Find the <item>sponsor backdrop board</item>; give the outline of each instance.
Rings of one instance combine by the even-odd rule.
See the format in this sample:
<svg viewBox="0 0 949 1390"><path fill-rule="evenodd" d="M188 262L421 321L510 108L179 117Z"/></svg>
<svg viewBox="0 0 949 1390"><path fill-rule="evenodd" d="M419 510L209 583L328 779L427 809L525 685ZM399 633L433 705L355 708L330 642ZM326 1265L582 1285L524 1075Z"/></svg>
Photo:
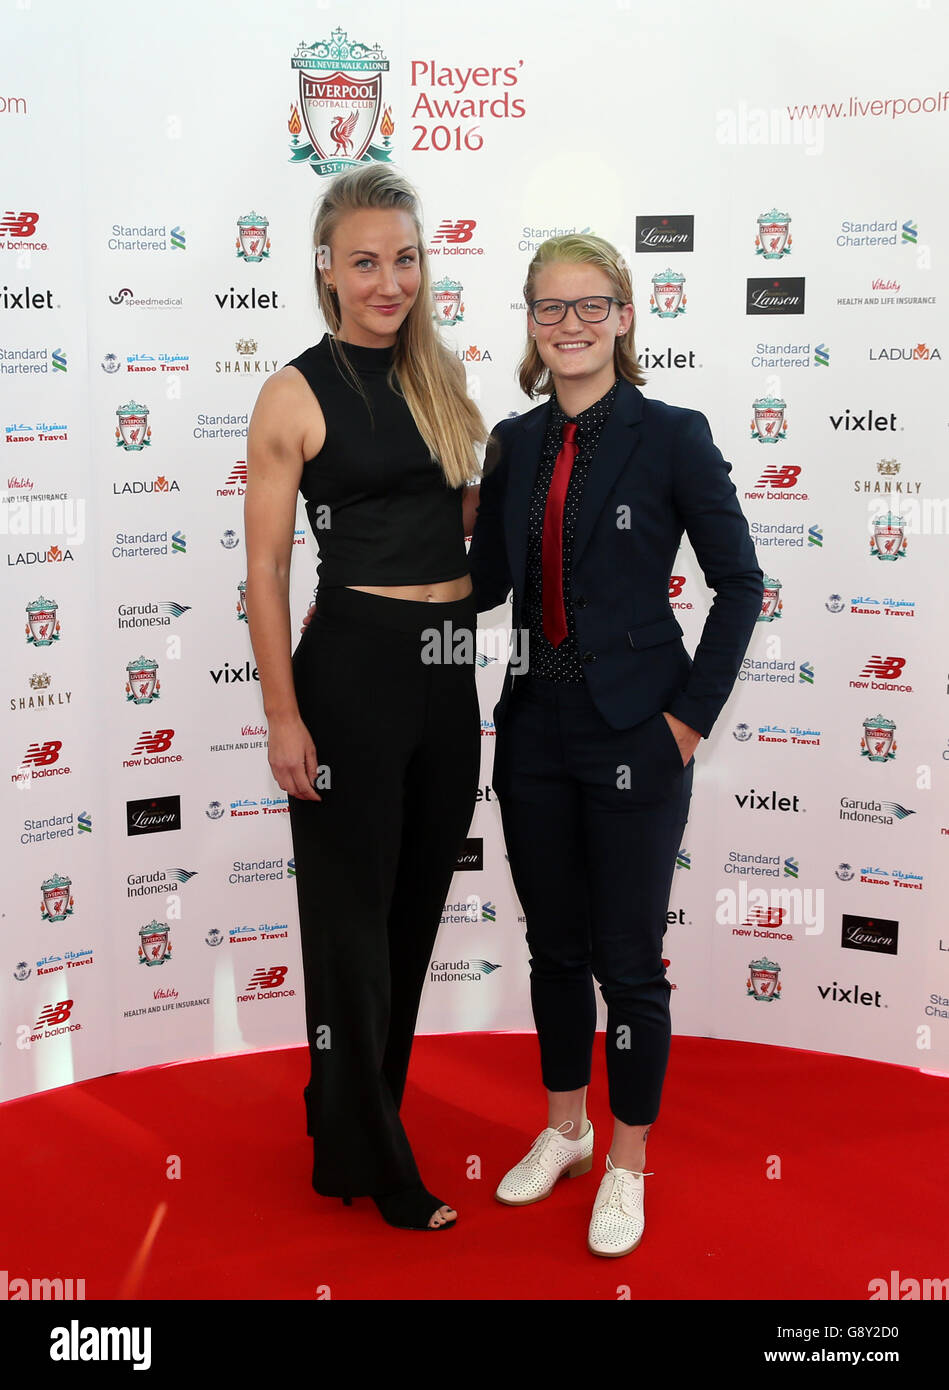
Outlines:
<svg viewBox="0 0 949 1390"><path fill-rule="evenodd" d="M760 7L738 0L724 28L715 6L593 0L584 7L490 0L458 19L433 3L165 5L115 16L114 6L48 4L5 8L0 63L3 145L0 322L5 777L0 802L5 865L0 943L0 1096L12 1097L130 1066L305 1041L303 990L286 798L268 774L266 728L244 611L246 425L262 381L321 334L312 282L311 214L330 175L353 160L391 161L421 189L439 332L461 359L488 424L529 407L514 378L526 326L521 287L532 250L551 233L590 230L618 243L631 264L646 394L704 411L733 471L767 579L765 602L735 693L698 758L694 798L669 907L666 953L676 1031L813 1048L949 1072L949 937L937 906L948 890L946 558L945 187L937 178L949 100L937 60L949 35L937 7L802 3L767 16L768 60L762 61ZM480 636L483 756L479 801L448 901L421 1009L422 1032L531 1028L526 947L491 784L495 705L507 652L507 609L483 616ZM670 580L669 602L693 648L712 599L686 540ZM295 537L291 611L297 628L313 593L318 550L300 509Z"/></svg>

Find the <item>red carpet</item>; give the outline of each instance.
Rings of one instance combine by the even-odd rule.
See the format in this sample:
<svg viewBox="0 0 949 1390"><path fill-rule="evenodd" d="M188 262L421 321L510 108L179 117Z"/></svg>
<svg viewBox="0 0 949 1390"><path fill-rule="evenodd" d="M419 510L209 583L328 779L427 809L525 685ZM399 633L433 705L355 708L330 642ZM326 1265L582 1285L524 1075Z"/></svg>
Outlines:
<svg viewBox="0 0 949 1390"><path fill-rule="evenodd" d="M312 1192L301 1093L309 1069L305 1049L257 1053L108 1076L0 1105L7 1197L0 1267L11 1278L85 1278L87 1299L314 1299L327 1285L331 1299L615 1300L624 1283L633 1299L866 1299L872 1278L945 1276L947 1080L908 1069L815 1053L696 1038L674 1037L663 1111L649 1142L645 1237L638 1251L620 1260L597 1259L585 1250L586 1229L610 1138L602 1035L598 1035L589 1113L598 1134L593 1172L562 1182L548 1200L521 1210L494 1201L494 1186L546 1122L534 1036L468 1034L417 1039L403 1113L424 1180L461 1212L455 1229L434 1234L393 1231L366 1198L347 1209ZM180 1179L165 1176L178 1155Z"/></svg>

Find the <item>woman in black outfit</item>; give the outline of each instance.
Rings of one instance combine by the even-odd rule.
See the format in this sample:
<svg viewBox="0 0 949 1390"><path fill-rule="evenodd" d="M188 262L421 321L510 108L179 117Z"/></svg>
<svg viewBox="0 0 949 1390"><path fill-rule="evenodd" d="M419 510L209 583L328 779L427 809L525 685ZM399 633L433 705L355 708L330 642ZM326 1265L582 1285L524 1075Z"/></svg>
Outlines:
<svg viewBox="0 0 949 1390"><path fill-rule="evenodd" d="M276 782L288 792L301 932L311 1076L305 1093L308 1132L314 1139L313 1187L324 1196L372 1195L386 1222L408 1229L443 1229L455 1223L455 1210L425 1189L399 1116L422 987L460 845L470 824L480 769L480 722L473 663L476 614L465 549L464 487L478 472L474 446L486 436L480 414L467 395L463 367L439 342L432 319L429 275L415 195L399 174L373 162L338 176L322 201L314 229L320 309L332 331L273 376L262 388L249 428L245 509L248 567L246 606L269 730L269 760ZM289 571L297 491L302 491L320 551L317 611L290 660ZM430 634L446 625L471 637L434 660Z"/></svg>

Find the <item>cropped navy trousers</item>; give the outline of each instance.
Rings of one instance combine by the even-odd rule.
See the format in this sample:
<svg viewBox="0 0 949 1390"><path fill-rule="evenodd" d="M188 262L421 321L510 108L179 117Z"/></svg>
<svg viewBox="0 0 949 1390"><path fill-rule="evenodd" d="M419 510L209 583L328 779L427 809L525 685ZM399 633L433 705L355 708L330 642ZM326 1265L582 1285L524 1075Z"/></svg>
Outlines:
<svg viewBox="0 0 949 1390"><path fill-rule="evenodd" d="M671 1038L669 995L662 950L671 884L691 799L693 760L684 766L673 734L661 711L628 730L613 730L598 712L586 686L550 682L518 676L497 735L493 784L498 797L513 882L525 912L532 1006L538 1035L543 1085L551 1091L570 1091L589 1085L596 1020L594 976L607 1006L606 1053L610 1107L615 1117L631 1126L651 1124L658 1115Z"/></svg>

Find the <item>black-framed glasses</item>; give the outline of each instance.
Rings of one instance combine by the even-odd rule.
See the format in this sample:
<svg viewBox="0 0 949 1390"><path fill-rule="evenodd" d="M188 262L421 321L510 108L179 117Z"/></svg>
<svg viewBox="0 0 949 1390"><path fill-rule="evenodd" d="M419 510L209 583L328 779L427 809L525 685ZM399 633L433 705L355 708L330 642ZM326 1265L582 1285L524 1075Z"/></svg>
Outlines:
<svg viewBox="0 0 949 1390"><path fill-rule="evenodd" d="M589 296L571 301L556 299L542 299L531 302L529 309L534 321L541 325L555 325L564 319L569 308L573 308L580 319L585 322L600 322L608 317L614 303L622 308L622 301L608 296Z"/></svg>

